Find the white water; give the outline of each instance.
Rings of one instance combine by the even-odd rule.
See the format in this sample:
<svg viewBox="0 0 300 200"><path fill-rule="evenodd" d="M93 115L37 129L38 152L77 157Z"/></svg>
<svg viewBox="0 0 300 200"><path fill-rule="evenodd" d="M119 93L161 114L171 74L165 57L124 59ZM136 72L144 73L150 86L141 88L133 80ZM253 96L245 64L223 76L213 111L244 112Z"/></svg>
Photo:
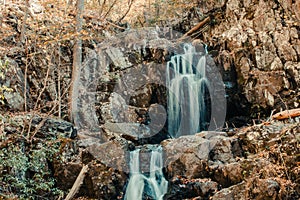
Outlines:
<svg viewBox="0 0 300 200"><path fill-rule="evenodd" d="M206 60L205 53L197 53L194 46L185 43L184 48L184 53L172 56L170 61L167 64L167 88L169 89L168 98L168 131L172 137L178 137L182 135L187 135L196 133L204 128L203 123L205 123L205 114L206 110L205 105L205 94L208 83L205 72ZM145 194L156 200L162 200L164 195L167 191L168 183L164 178L162 170L163 166L162 153L162 148L160 147L151 151L151 157L148 176L147 176L141 172L140 159L140 149L130 152L130 177L124 200L143 200L143 194Z"/></svg>
<svg viewBox="0 0 300 200"><path fill-rule="evenodd" d="M197 53L194 46L185 43L184 48L184 53L173 56L167 64L167 86L169 90L168 97L168 128L169 134L173 137L178 137L182 135L187 135L194 134L203 129L203 124L205 121L205 102L204 98L205 94L205 89L208 84L205 72L206 58L204 53Z"/></svg>
<svg viewBox="0 0 300 200"><path fill-rule="evenodd" d="M162 200L164 195L167 191L168 183L164 177L162 169L163 167L162 152L162 148L160 147L151 152L151 158L149 170L150 174L147 176L141 173L140 168L140 160L139 158L140 154L140 150L138 149L134 151L130 152L130 177L125 196L124 200L142 200L143 195L144 191L154 199L158 200Z"/></svg>

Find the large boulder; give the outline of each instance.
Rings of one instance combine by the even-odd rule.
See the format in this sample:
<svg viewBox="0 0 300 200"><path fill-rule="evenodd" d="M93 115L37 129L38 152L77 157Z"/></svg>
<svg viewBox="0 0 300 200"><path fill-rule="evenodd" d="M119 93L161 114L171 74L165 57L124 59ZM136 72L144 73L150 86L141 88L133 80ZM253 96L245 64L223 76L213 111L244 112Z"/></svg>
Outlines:
<svg viewBox="0 0 300 200"><path fill-rule="evenodd" d="M265 199L270 199L270 200L278 198L278 194L280 189L280 185L275 180L269 179L262 179L256 178L247 184L244 182L241 183L221 190L215 194L212 198L214 200L231 200L238 199L245 200L250 198L251 199L258 199L256 200Z"/></svg>
<svg viewBox="0 0 300 200"><path fill-rule="evenodd" d="M169 188L168 194L163 198L171 200L184 199L195 197L206 197L211 195L218 191L218 187L219 187L218 183L210 180L211 179L192 179L192 180L184 178L179 176L180 177L175 177L169 181Z"/></svg>
<svg viewBox="0 0 300 200"><path fill-rule="evenodd" d="M190 179L199 178L211 178L217 181L224 186L233 183L241 182L240 171L238 165L234 164L236 157L242 157L242 152L237 139L227 137L225 132L202 132L201 133L194 135L180 137L176 139L171 139L163 141L162 144L165 154L166 162L166 168L168 176L171 177L178 175L184 176ZM238 151L233 151L233 146L238 144Z"/></svg>
<svg viewBox="0 0 300 200"><path fill-rule="evenodd" d="M0 93L1 97L0 100L3 101L1 104L5 104L6 103L10 110L15 111L23 111L24 109L25 102L24 95L28 95L27 91L28 87L25 90L25 84L24 84L26 81L23 73L17 62L11 59L8 59L4 61L0 60L0 86L1 90Z"/></svg>
<svg viewBox="0 0 300 200"><path fill-rule="evenodd" d="M225 133L221 132L202 132L195 135L183 136L176 139L169 139L162 142L161 144L165 152L165 165L166 175L169 181L169 189L164 199L175 199L176 195L186 199L202 199L206 198L219 199L277 199L281 198L290 199L295 199L299 198L299 185L297 182L299 174L297 163L297 155L299 152L298 148L294 148L298 145L299 135L298 117L289 122L270 121L270 122L238 129L229 136ZM204 185L207 190L202 190Z"/></svg>

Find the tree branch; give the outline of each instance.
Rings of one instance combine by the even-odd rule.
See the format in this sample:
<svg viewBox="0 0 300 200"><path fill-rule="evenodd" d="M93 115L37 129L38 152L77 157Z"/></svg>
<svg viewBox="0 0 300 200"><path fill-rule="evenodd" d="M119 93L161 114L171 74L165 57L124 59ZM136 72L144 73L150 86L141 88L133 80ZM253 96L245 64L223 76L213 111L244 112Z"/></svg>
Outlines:
<svg viewBox="0 0 300 200"><path fill-rule="evenodd" d="M300 108L296 109L287 110L277 113L271 117L274 119L280 120L287 119L293 117L295 117L300 116Z"/></svg>
<svg viewBox="0 0 300 200"><path fill-rule="evenodd" d="M189 36L198 30L202 27L207 23L210 21L210 17L206 17L205 19L200 22L186 33L178 40L181 40L187 37L188 36Z"/></svg>
<svg viewBox="0 0 300 200"><path fill-rule="evenodd" d="M134 0L129 0L129 3L128 8L124 15L120 18L119 17L118 22L121 22L127 15L131 9L131 8L133 4Z"/></svg>

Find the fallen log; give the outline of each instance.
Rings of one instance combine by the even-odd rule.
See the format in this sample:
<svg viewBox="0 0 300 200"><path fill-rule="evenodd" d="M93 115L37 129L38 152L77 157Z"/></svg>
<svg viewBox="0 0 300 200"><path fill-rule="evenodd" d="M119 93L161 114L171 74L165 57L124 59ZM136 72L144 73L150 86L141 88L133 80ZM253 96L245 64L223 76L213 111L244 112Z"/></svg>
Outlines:
<svg viewBox="0 0 300 200"><path fill-rule="evenodd" d="M73 198L79 190L81 186L83 183L83 181L88 170L88 165L84 165L81 170L79 174L70 191L65 199L65 200L69 200L73 199Z"/></svg>
<svg viewBox="0 0 300 200"><path fill-rule="evenodd" d="M298 108L296 109L286 110L275 114L275 115L272 116L273 119L280 120L291 118L295 117L300 116L300 108Z"/></svg>
<svg viewBox="0 0 300 200"><path fill-rule="evenodd" d="M200 22L195 26L192 28L179 39L180 40L184 39L185 38L198 30L202 27L207 23L210 21L210 17L206 17L205 19Z"/></svg>

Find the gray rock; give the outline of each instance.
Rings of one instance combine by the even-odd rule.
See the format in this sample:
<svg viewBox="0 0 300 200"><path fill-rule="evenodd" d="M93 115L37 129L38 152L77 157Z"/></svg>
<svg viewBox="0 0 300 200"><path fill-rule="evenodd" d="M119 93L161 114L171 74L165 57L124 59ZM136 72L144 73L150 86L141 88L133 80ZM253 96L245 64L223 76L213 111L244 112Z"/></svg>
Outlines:
<svg viewBox="0 0 300 200"><path fill-rule="evenodd" d="M112 168L121 172L129 172L129 167L127 163L127 158L129 150L129 144L125 139L119 138L120 139L116 139L101 144L99 143L94 143L88 146L87 149L90 154L106 166Z"/></svg>
<svg viewBox="0 0 300 200"><path fill-rule="evenodd" d="M209 196L217 191L218 191L218 183L215 182L209 179L188 179L181 177L175 177L169 181L170 188L169 192L165 195L165 199L172 200L182 199L186 199L194 197L199 197L195 199L202 199Z"/></svg>
<svg viewBox="0 0 300 200"><path fill-rule="evenodd" d="M111 47L105 51L110 59L113 65L114 65L114 69L112 69L112 71L116 71L118 69L124 70L125 69L133 65L127 60L127 59L119 48Z"/></svg>
<svg viewBox="0 0 300 200"><path fill-rule="evenodd" d="M25 81L23 72L22 71L16 61L9 59L7 59L8 63L7 69L5 71L3 81L0 77L0 88L2 85L7 87L13 89L13 92L4 91L4 96L8 104L8 107L13 110L18 111L23 111L25 102L24 98L24 94L28 95L27 94L27 91L30 91L28 90L24 90L24 85Z"/></svg>
<svg viewBox="0 0 300 200"><path fill-rule="evenodd" d="M212 44L222 44L216 60L221 59L222 66L228 73L222 74L225 79L231 78L227 74L232 70L237 72L237 78L238 88L242 88L241 96L245 94L247 100L254 108L259 110L274 109L285 109L277 95L280 95L282 99L289 108L295 108L294 100L289 100L289 96L286 93L290 94L296 92L295 96L299 96L299 92L295 89L299 84L299 70L291 67L291 63L299 63L300 48L299 41L299 33L295 30L299 20L299 9L300 3L295 1L248 1L230 0L226 2L224 14L227 20L225 24L220 21L215 27L203 34L203 40L208 41ZM192 25L188 29L194 26L191 24L192 18L184 22ZM269 73L268 78L265 78L265 73ZM239 109L245 105L238 105ZM216 42L214 38L220 38ZM229 99L237 97L230 96ZM279 72L279 77L275 74ZM236 79L233 75L231 79ZM290 91L285 93L286 89ZM285 13L283 17L281 13Z"/></svg>
<svg viewBox="0 0 300 200"><path fill-rule="evenodd" d="M115 122L119 123L123 123L127 122L136 123L138 118L136 111L137 108L133 106L129 106L128 104L122 96L117 93L112 93L110 96L109 101L102 104L100 108L101 116L102 119L104 123L106 122L110 122L115 123Z"/></svg>
<svg viewBox="0 0 300 200"><path fill-rule="evenodd" d="M9 107L14 110L19 111L20 111L24 110L24 104L25 102L23 96L22 97L19 93L15 92L4 92L4 96L7 102Z"/></svg>
<svg viewBox="0 0 300 200"><path fill-rule="evenodd" d="M238 199L240 200L244 200L248 199L245 194L246 187L244 182L243 182L236 185L232 186L228 188L225 188L216 193L212 198L214 200L234 200Z"/></svg>
<svg viewBox="0 0 300 200"><path fill-rule="evenodd" d="M234 156L232 145L235 139L227 137L225 133L219 132L203 132L195 135L183 136L176 139L170 139L166 140L161 143L165 153L166 163L167 169L169 176L179 175L183 175L189 178L201 178L208 177L210 172L209 165L213 171L214 166L221 166L235 161ZM232 178L237 176L239 175L233 175ZM223 175L227 176L225 171ZM231 181L235 182L234 180Z"/></svg>
<svg viewBox="0 0 300 200"><path fill-rule="evenodd" d="M108 122L104 124L103 128L106 133L113 133L118 135L129 140L136 141L140 139L141 138L146 138L151 136L151 134L150 129L146 126L142 124L138 123L112 123Z"/></svg>
<svg viewBox="0 0 300 200"><path fill-rule="evenodd" d="M225 188L216 193L212 198L214 200L231 200L240 199L244 200L249 199L255 199L259 200L266 199L275 199L279 198L278 196L279 188L280 190L279 184L275 181L271 179L265 179L253 178L246 183L246 182L242 182L236 185L232 186L228 188Z"/></svg>
<svg viewBox="0 0 300 200"><path fill-rule="evenodd" d="M98 138L94 137L90 137L88 136L87 138L86 134L84 137L80 137L80 140L77 142L79 147L87 148L87 147L101 144L102 142L102 140Z"/></svg>

